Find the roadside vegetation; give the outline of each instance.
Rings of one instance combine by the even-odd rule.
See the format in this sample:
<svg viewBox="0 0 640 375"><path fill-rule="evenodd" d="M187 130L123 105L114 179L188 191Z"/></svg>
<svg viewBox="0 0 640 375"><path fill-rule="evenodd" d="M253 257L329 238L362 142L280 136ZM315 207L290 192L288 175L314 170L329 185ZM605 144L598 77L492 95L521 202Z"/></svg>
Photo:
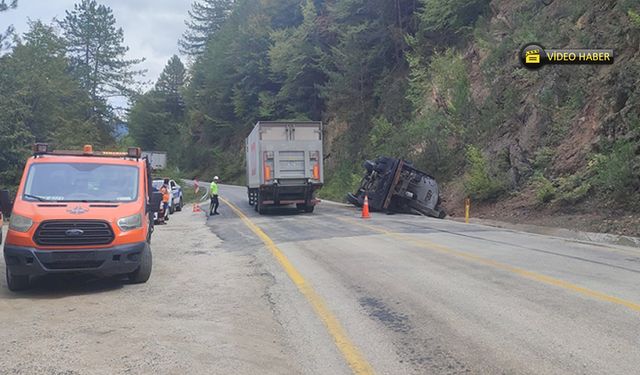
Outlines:
<svg viewBox="0 0 640 375"><path fill-rule="evenodd" d="M110 105L107 100L110 96L117 95L132 97L138 76L142 73L135 67L140 61L125 59L124 31L116 26L116 21L110 9L92 0L82 0L66 13L64 18L53 24L47 24L37 20L30 21L29 30L22 35L16 35L11 27L0 36L0 114L0 187L15 188L22 173L22 168L34 142L47 142L59 149L78 148L85 144L93 144L98 148L116 148L118 127L124 120L122 112ZM8 12L20 5L18 1L7 3L3 0L0 4L0 12Z"/></svg>
<svg viewBox="0 0 640 375"><path fill-rule="evenodd" d="M34 21L30 31L15 42L2 38L9 48L0 59L0 68L11 73L0 77L4 94L0 100L0 162L13 167L1 170L0 184L11 185L17 179L16 169L33 139L68 145L91 143L102 145L115 144L115 125L121 120L128 121L129 134L119 145L136 144L146 149L168 150L170 164L187 177L219 175L227 182L244 183L244 138L258 120L322 120L325 124L325 187L319 195L340 201L359 184L363 161L381 154L405 158L434 175L445 187L447 212L458 211L467 195L479 203L518 200L539 210L617 209L638 213L640 185L640 62L635 58L640 44L640 0L623 0L610 5L583 2L488 0L337 0L194 0L186 32L178 43L188 63L174 55L153 87L144 93L135 93L136 63L123 59L122 31L112 26L109 9L84 0L56 27ZM549 47L615 47L617 63L612 66L549 66L535 72L521 68L515 55L523 44L534 41ZM82 34L85 13L105 18L114 53L95 60L123 68L109 81L96 82L80 57L83 35L96 44L91 34ZM114 90L130 96L133 106L124 118L106 104L106 95ZM54 78L45 83L41 75Z"/></svg>

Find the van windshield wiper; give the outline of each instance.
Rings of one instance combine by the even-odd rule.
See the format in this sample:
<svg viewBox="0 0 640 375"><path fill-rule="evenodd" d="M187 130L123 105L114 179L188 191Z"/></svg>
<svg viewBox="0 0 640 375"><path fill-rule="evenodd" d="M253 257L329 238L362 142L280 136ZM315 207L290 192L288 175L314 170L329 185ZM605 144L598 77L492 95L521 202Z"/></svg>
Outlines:
<svg viewBox="0 0 640 375"><path fill-rule="evenodd" d="M52 201L39 196L28 194L24 194L22 195L26 198L29 198L37 200L43 202L45 202Z"/></svg>

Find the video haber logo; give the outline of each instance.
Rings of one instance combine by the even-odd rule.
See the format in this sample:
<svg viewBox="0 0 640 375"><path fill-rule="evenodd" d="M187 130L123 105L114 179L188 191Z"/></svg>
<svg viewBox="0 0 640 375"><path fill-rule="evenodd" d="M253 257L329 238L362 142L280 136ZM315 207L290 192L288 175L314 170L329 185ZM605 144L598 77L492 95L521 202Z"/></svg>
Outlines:
<svg viewBox="0 0 640 375"><path fill-rule="evenodd" d="M576 65L580 64L593 65L609 65L614 63L614 53L613 49L546 49L541 45L537 43L531 43L526 45L521 49L519 57L522 65L528 69L538 69L547 64L560 65Z"/></svg>

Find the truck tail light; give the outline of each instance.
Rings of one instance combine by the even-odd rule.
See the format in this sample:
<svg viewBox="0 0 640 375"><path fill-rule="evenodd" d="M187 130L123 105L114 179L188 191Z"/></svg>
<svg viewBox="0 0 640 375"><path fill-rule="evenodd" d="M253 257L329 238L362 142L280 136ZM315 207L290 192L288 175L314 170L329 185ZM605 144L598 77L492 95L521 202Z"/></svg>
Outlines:
<svg viewBox="0 0 640 375"><path fill-rule="evenodd" d="M319 157L319 153L317 150L316 152L312 152L310 156L311 162L313 166L312 173L314 181L315 180L320 180L320 174Z"/></svg>
<svg viewBox="0 0 640 375"><path fill-rule="evenodd" d="M271 180L271 168L265 161L264 170L265 180Z"/></svg>
<svg viewBox="0 0 640 375"><path fill-rule="evenodd" d="M273 178L272 174L273 170L274 158L274 153L271 151L268 151L264 152L264 163L263 167L264 171L264 180L267 181L272 180Z"/></svg>

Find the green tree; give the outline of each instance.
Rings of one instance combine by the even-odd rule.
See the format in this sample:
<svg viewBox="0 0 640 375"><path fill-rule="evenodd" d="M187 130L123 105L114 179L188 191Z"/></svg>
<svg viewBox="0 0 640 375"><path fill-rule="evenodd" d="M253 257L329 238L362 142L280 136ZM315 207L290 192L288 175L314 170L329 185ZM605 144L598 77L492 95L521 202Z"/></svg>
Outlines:
<svg viewBox="0 0 640 375"><path fill-rule="evenodd" d="M277 106L286 109L287 117L296 118L320 119L322 114L323 106L319 87L326 82L327 77L322 68L322 60L326 53L318 18L318 12L313 0L306 0L302 6L303 22L299 26L285 29L275 30L272 34L273 44L269 52L271 70L280 82L281 86L276 98Z"/></svg>
<svg viewBox="0 0 640 375"><path fill-rule="evenodd" d="M0 98L0 164L9 167L0 172L0 184L11 185L17 184L22 165L33 141L48 142L58 147L77 146L87 143L101 143L103 136L89 117L92 106L89 95L69 73L69 62L66 57L64 41L55 33L53 28L37 21L30 23L30 30L24 35L21 42L10 53L0 57L0 90L3 94Z"/></svg>
<svg viewBox="0 0 640 375"><path fill-rule="evenodd" d="M152 90L141 96L137 99L129 114L129 129L135 143L148 150L168 150L170 162L177 164L181 151L178 147L181 143L184 132L183 128L185 112L184 101L182 94L185 82L185 70L184 66L178 57L174 55L168 62Z"/></svg>
<svg viewBox="0 0 640 375"><path fill-rule="evenodd" d="M135 82L135 78L145 72L132 69L135 65L143 61L142 59L125 59L125 55L129 48L124 45L124 33L122 28L116 27L116 20L110 7L98 4L95 0L83 0L75 5L73 11L67 11L64 19L59 23L66 41L73 72L95 102L101 102L110 96L119 95L130 96L132 92L131 87Z"/></svg>
<svg viewBox="0 0 640 375"><path fill-rule="evenodd" d="M473 28L478 17L487 12L489 8L490 0L451 0L447 1L435 0L420 0L420 9L418 13L419 26L417 32L418 43L415 46L426 56L431 54L439 47L445 47L454 45L469 35Z"/></svg>
<svg viewBox="0 0 640 375"><path fill-rule="evenodd" d="M168 112L171 113L173 118L182 118L184 115L185 106L182 92L186 81L186 70L184 65L177 55L173 55L168 62L155 85L155 90L163 96L165 97L165 106Z"/></svg>
<svg viewBox="0 0 640 375"><path fill-rule="evenodd" d="M193 3L191 10L188 10L189 20L185 22L187 28L179 42L179 46L182 53L197 56L201 55L204 51L207 43L215 33L219 31L228 18L234 6L234 0L200 0Z"/></svg>

